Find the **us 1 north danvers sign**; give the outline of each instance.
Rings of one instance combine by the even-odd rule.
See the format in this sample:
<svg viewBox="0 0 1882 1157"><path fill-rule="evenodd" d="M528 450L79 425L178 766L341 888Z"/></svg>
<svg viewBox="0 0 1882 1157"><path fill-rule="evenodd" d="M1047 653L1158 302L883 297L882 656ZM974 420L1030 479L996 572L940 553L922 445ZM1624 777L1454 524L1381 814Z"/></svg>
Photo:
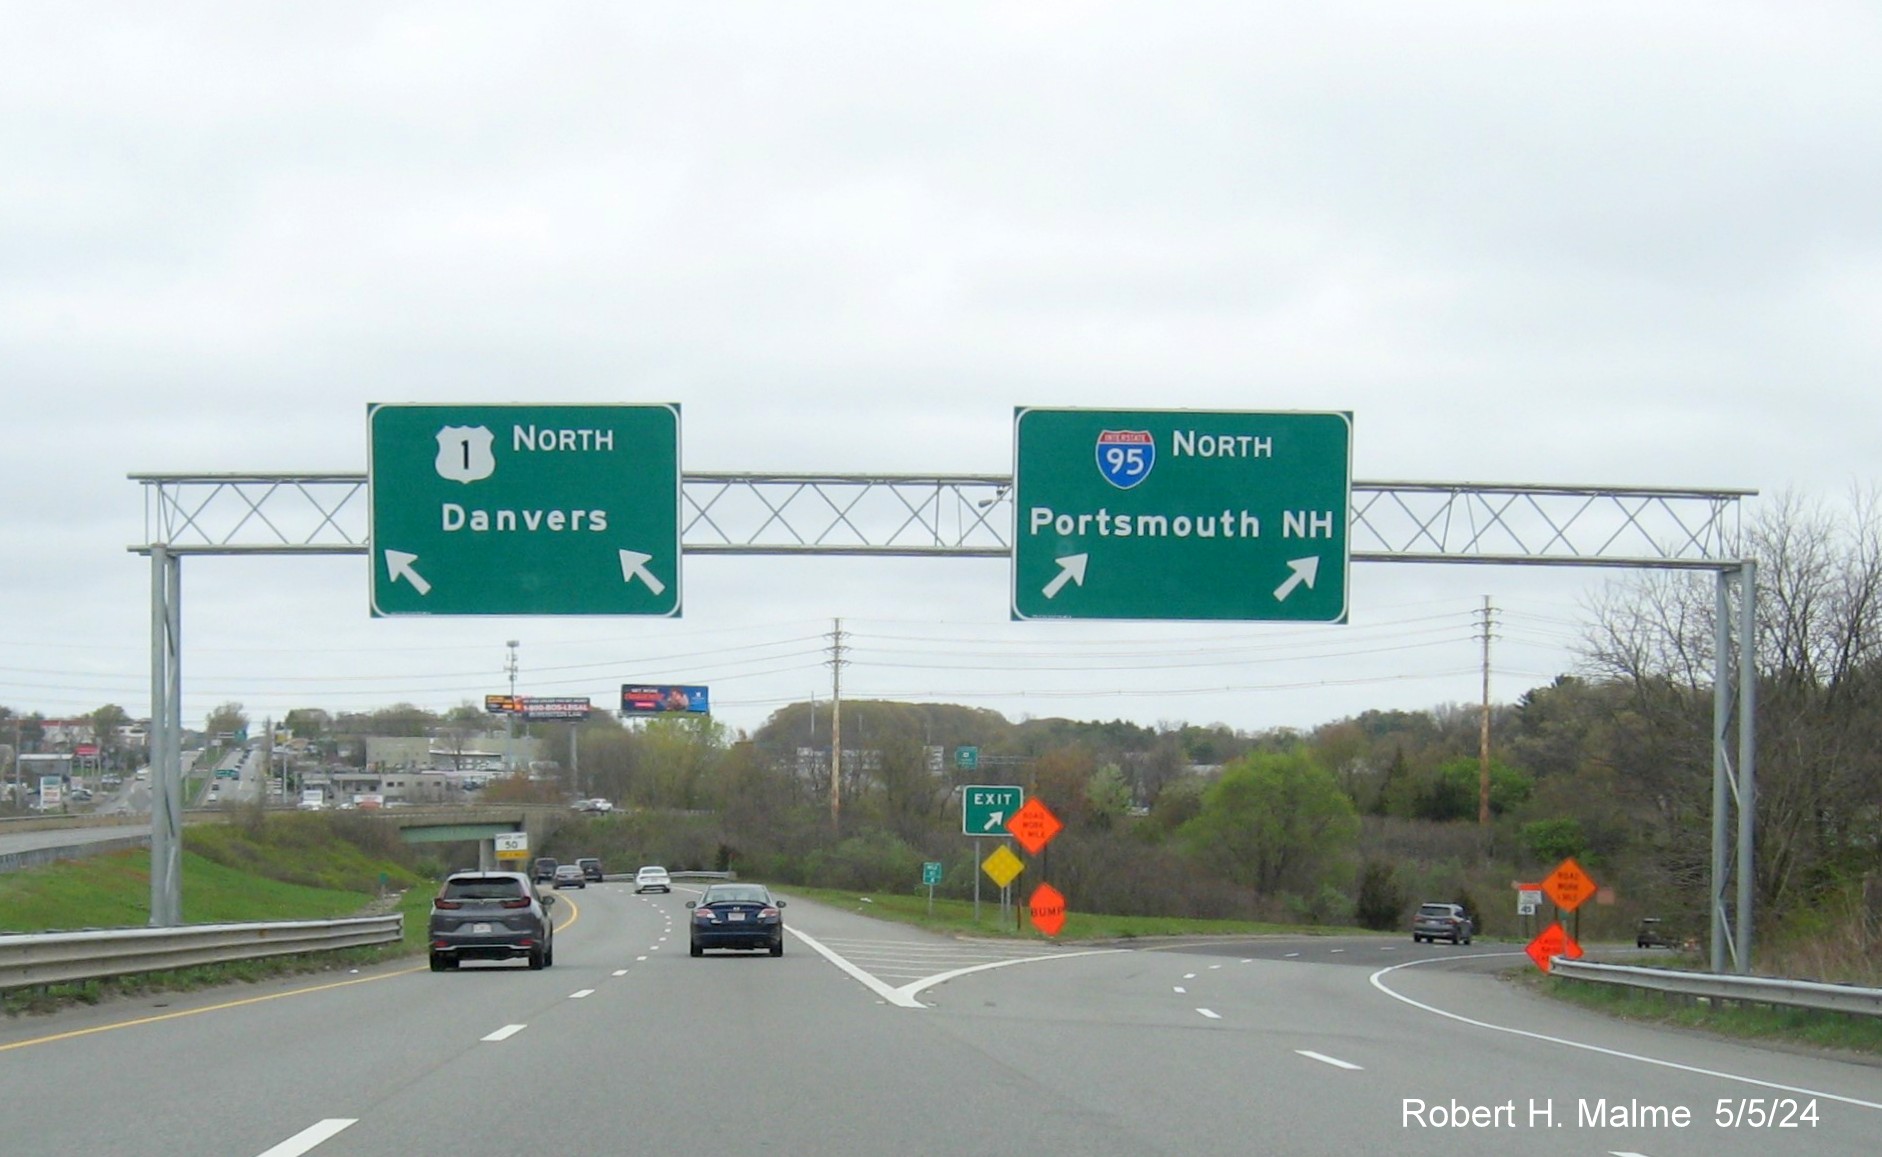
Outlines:
<svg viewBox="0 0 1882 1157"><path fill-rule="evenodd" d="M370 603L373 615L678 615L680 610L679 411L676 405L413 405L369 406Z"/></svg>
<svg viewBox="0 0 1882 1157"><path fill-rule="evenodd" d="M1344 622L1346 618L1350 548L1352 416L1343 412L1227 412L1021 408L1015 418L1015 515L1011 605L1013 618Z"/></svg>

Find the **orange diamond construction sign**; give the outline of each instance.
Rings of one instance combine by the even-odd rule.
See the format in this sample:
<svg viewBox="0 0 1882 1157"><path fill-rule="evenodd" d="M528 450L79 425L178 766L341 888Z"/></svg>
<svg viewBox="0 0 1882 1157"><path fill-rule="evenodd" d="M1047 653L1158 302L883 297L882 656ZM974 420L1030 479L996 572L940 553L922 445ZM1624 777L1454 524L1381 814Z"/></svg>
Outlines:
<svg viewBox="0 0 1882 1157"><path fill-rule="evenodd" d="M1041 884L1032 894L1029 900L1029 912L1033 925L1046 936L1056 937L1063 927L1066 918L1065 899L1061 893L1049 884Z"/></svg>
<svg viewBox="0 0 1882 1157"><path fill-rule="evenodd" d="M1572 857L1561 862L1542 883L1542 889L1554 904L1564 911L1572 911L1594 895L1596 885Z"/></svg>
<svg viewBox="0 0 1882 1157"><path fill-rule="evenodd" d="M1525 951L1538 968L1547 973L1551 968L1551 958L1558 956L1566 956L1572 959L1579 959L1582 955L1582 950L1577 942L1568 935L1558 921L1549 925L1526 946Z"/></svg>
<svg viewBox="0 0 1882 1157"><path fill-rule="evenodd" d="M1025 801L1016 813L1007 820L1006 828L1029 854L1037 856L1063 826L1057 817L1035 796Z"/></svg>

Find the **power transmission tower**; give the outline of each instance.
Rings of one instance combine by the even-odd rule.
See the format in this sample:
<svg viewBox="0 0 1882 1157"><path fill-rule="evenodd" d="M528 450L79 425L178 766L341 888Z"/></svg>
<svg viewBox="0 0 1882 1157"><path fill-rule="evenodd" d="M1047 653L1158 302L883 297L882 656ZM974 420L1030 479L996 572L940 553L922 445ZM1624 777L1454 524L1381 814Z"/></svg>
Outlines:
<svg viewBox="0 0 1882 1157"><path fill-rule="evenodd" d="M842 738L841 740L841 671L846 664L844 638L840 618L834 619L831 637L831 657L827 662L833 673L833 685L832 704L833 708L830 798L830 813L833 832L840 832Z"/></svg>
<svg viewBox="0 0 1882 1157"><path fill-rule="evenodd" d="M1480 766L1479 821L1480 827L1488 827L1490 815L1490 646L1493 635L1494 611L1489 595L1483 597L1480 625L1480 634L1482 646L1482 685L1480 715Z"/></svg>

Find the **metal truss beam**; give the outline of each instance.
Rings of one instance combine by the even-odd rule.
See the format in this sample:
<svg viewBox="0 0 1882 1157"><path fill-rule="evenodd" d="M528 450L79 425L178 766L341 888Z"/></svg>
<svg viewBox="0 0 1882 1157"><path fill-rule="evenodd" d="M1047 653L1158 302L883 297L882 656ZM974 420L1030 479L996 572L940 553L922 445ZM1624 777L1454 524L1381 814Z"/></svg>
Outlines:
<svg viewBox="0 0 1882 1157"><path fill-rule="evenodd" d="M1556 565L1720 570L1738 565L1741 539L1740 500L1755 491L1431 482L1354 482L1350 541L1355 561ZM688 554L1009 557L1013 539L1012 478L1001 474L852 475L760 473L688 473L682 483L682 548ZM132 474L145 488L145 543L130 547L141 554L162 543L173 555L258 554L361 554L367 550L368 493L364 474Z"/></svg>

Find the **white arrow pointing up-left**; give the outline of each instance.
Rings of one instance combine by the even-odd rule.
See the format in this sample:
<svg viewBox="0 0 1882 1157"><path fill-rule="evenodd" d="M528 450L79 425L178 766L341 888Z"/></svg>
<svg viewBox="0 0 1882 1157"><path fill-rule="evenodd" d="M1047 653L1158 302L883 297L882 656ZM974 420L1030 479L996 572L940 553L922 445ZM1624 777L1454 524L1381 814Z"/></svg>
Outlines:
<svg viewBox="0 0 1882 1157"><path fill-rule="evenodd" d="M630 583L637 577L641 579L652 593L657 596L664 592L664 584L645 565L651 561L652 555L623 549L618 550L624 583Z"/></svg>
<svg viewBox="0 0 1882 1157"><path fill-rule="evenodd" d="M388 549L384 553L390 582L395 583L402 578L409 582L421 596L428 594L432 585L416 571L413 566L418 556L411 553Z"/></svg>

